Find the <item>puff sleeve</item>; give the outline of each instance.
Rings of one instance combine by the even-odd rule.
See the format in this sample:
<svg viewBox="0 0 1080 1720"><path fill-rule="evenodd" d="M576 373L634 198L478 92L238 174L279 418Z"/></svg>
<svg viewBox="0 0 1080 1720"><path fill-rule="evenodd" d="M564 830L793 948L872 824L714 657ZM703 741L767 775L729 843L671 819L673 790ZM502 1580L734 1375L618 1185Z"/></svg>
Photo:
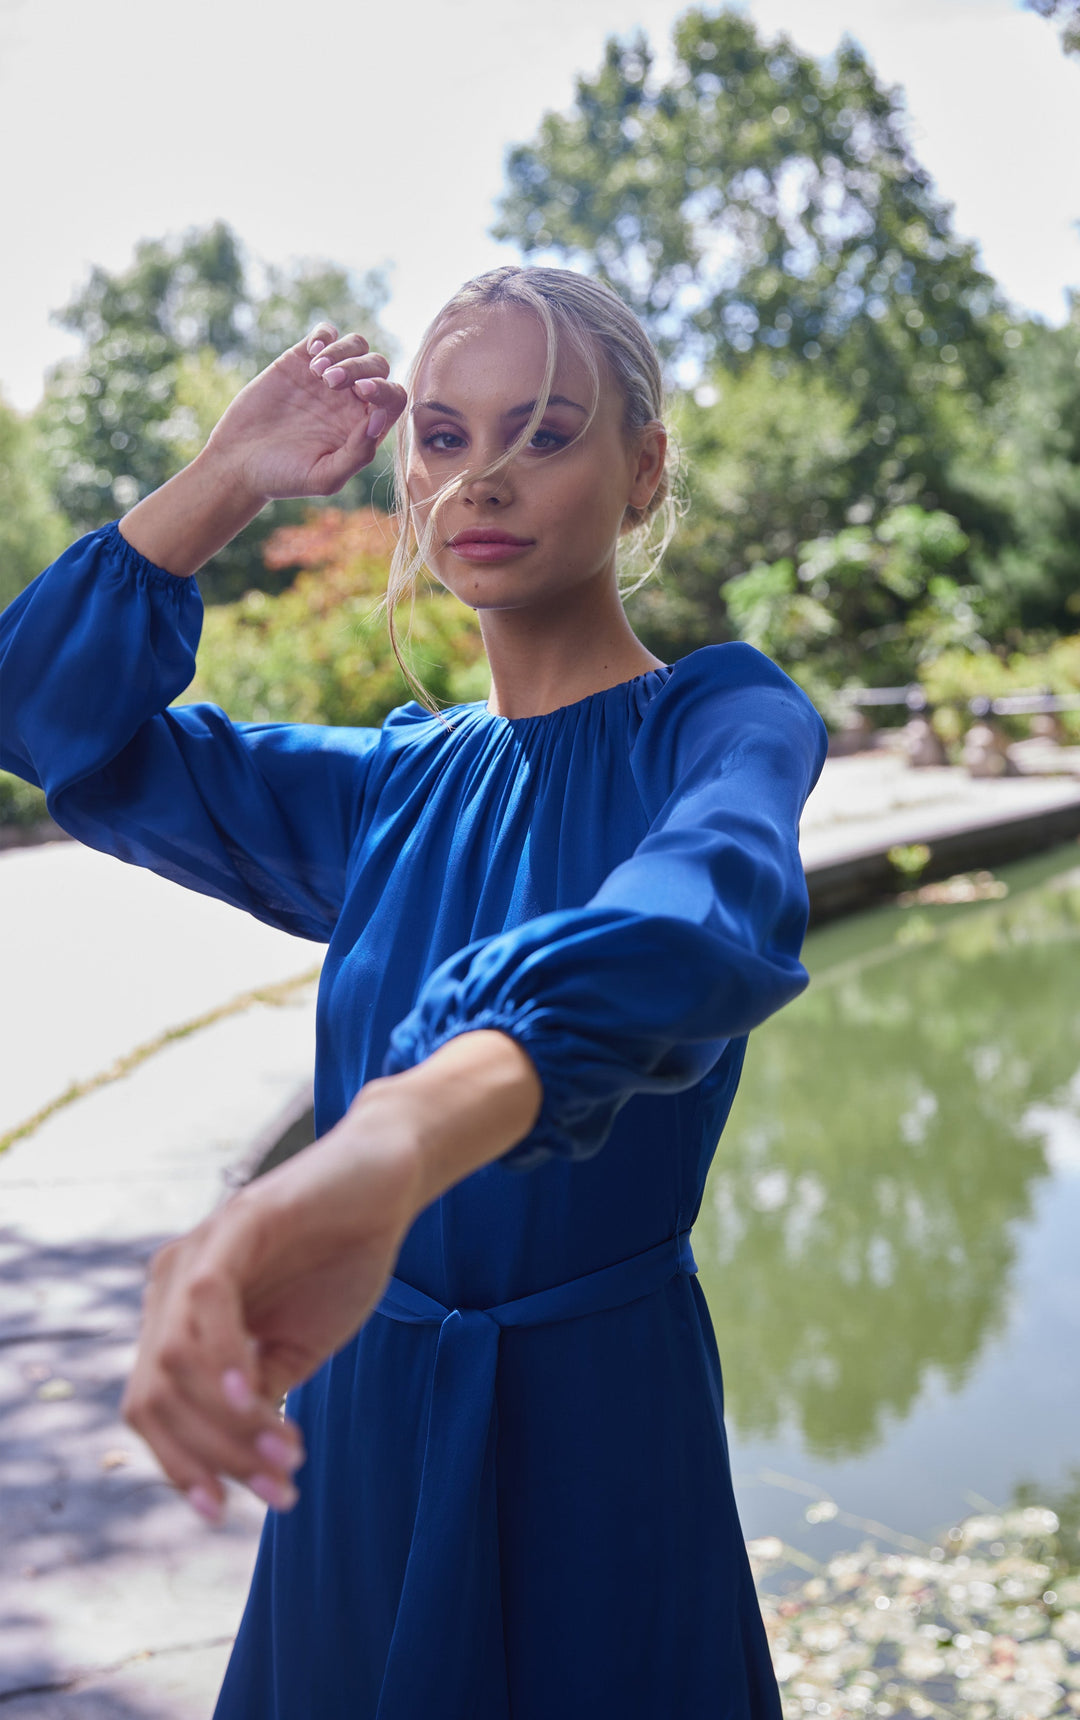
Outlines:
<svg viewBox="0 0 1080 1720"><path fill-rule="evenodd" d="M378 742L378 731L275 724L234 724L214 705L167 708L192 680L203 607L194 580L174 576L141 557L112 524L79 540L0 615L0 767L44 789L51 815L69 833L88 845L242 908L282 929L320 942L329 939L344 897L347 860L358 819L366 766Z"/></svg>
<svg viewBox="0 0 1080 1720"><path fill-rule="evenodd" d="M807 894L798 848L798 817L824 761L825 729L806 697L774 664L747 645L709 647L680 662L646 711L632 751L632 770L651 825L642 842L581 908L549 913L464 949L430 975L414 1009L393 1033L385 1071L406 1069L461 1032L490 1027L509 1033L530 1053L544 1086L544 1102L537 1126L505 1161L526 1168L553 1153L583 1158L600 1148L620 1107L636 1092L678 1091L703 1079L730 1040L742 1036L802 990L807 979L798 957L807 922Z"/></svg>

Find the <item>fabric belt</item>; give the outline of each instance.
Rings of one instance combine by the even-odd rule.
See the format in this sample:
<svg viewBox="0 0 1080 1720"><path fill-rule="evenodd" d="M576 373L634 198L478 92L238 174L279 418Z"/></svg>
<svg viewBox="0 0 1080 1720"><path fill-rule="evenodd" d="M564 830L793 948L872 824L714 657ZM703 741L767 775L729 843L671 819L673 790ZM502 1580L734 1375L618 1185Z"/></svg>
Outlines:
<svg viewBox="0 0 1080 1720"><path fill-rule="evenodd" d="M626 1305L656 1292L677 1275L697 1272L687 1230L629 1259L543 1291L486 1309L451 1309L402 1281L392 1277L377 1312L394 1321L439 1327L426 1442L414 1530L375 1720L470 1720L508 1712L502 1640L495 1481L495 1383L500 1331L504 1328L540 1326L579 1318Z"/></svg>

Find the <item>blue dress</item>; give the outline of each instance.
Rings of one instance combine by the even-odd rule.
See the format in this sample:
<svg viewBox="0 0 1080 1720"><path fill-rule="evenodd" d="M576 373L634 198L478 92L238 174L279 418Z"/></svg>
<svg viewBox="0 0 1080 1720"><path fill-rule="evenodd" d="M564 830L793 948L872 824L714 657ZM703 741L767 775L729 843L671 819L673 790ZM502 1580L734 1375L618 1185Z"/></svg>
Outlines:
<svg viewBox="0 0 1080 1720"><path fill-rule="evenodd" d="M379 1311L290 1401L309 1451L296 1510L267 1519L247 1608L216 1712L218 1720L777 1720L780 1707L734 1503L724 1434L720 1364L687 1239L738 1081L747 1032L802 989L806 893L797 847L797 818L824 758L824 729L802 693L766 658L740 643L709 648L543 716L507 720L473 704L437 718L410 703L375 730L236 724L210 705L166 709L190 681L202 612L196 585L148 564L111 525L77 543L0 617L1 766L45 787L54 818L80 840L328 946L318 1002L317 1129L328 1130L370 1076L408 1067L463 1030L500 1028L530 1052L545 1089L541 1117L528 1139L448 1192L415 1220Z"/></svg>

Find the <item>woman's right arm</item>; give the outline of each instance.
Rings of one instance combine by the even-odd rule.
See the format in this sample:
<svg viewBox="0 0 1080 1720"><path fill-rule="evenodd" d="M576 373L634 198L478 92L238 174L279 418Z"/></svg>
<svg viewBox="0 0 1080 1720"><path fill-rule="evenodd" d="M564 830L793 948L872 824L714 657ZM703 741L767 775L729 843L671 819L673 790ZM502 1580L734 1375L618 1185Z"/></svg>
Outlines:
<svg viewBox="0 0 1080 1720"><path fill-rule="evenodd" d="M16 599L0 619L0 766L42 787L56 821L82 841L227 901L300 935L325 939L336 915L365 756L373 750L378 733L271 725L234 725L212 705L167 709L190 682L201 621L201 599L185 577L236 531L268 495L330 492L373 456L378 435L403 404L403 392L385 379L386 360L354 351L344 389L311 372L306 344L285 354L237 397L196 462L116 525L85 537ZM365 372L375 392L372 405L352 389ZM364 346L357 336L332 345L330 356Z"/></svg>

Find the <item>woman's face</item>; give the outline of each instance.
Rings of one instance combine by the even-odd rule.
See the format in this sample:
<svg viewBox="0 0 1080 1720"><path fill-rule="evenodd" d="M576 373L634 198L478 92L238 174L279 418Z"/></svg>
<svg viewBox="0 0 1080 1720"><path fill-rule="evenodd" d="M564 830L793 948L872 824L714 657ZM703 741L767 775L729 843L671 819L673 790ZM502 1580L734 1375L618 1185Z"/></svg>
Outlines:
<svg viewBox="0 0 1080 1720"><path fill-rule="evenodd" d="M590 581L613 579L617 541L627 505L645 506L660 478L665 442L662 426L649 426L630 441L623 429L624 401L601 367L600 394L594 419L581 436L592 402L594 385L584 361L565 345L558 358L548 407L527 448L486 480L471 479L440 509L429 564L441 583L475 609L516 609L546 602ZM546 337L537 317L522 307L502 305L466 312L446 329L418 373L411 407L413 445L407 476L409 495L423 523L429 500L442 486L468 469L479 469L502 457L527 422L541 389L546 359Z"/></svg>

